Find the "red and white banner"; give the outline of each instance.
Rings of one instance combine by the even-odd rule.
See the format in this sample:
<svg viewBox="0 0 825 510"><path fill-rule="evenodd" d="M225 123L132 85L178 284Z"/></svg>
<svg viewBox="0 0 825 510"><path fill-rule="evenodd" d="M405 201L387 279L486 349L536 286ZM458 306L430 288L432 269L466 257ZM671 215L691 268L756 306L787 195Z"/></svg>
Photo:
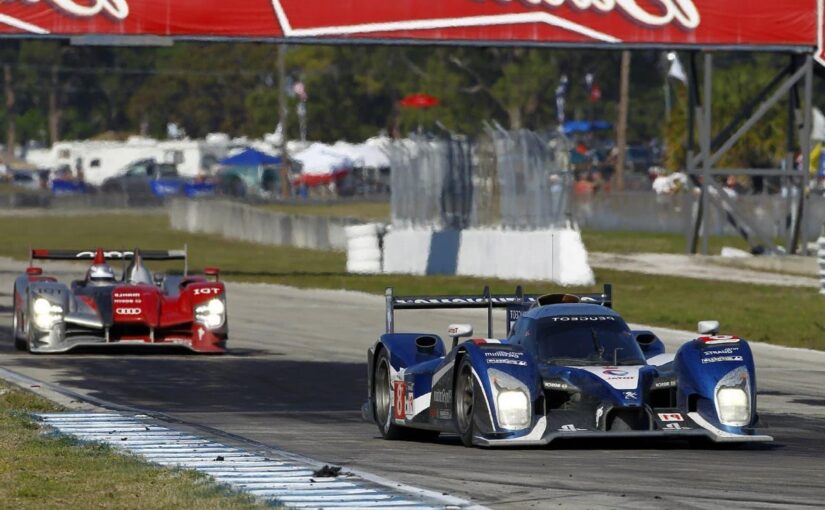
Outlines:
<svg viewBox="0 0 825 510"><path fill-rule="evenodd" d="M375 39L576 44L687 45L698 47L733 46L770 47L820 47L824 0L375 0L154 0L0 0L0 33L42 35L149 35L179 37L295 38L371 40Z"/></svg>

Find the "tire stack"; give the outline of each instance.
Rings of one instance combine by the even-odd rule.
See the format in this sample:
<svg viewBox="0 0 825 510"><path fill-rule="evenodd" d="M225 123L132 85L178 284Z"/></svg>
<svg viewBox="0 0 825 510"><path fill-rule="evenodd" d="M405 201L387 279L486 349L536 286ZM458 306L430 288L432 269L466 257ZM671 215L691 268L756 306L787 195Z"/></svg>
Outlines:
<svg viewBox="0 0 825 510"><path fill-rule="evenodd" d="M373 274L382 272L382 261L381 238L384 232L384 225L377 223L369 223L371 224L356 225L345 227L345 233L347 240L347 273Z"/></svg>

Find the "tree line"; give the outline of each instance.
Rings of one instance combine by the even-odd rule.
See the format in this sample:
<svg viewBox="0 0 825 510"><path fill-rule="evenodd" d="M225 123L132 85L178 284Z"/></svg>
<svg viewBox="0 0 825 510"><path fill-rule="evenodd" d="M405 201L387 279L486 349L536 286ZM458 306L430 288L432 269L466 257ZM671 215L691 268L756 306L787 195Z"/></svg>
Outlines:
<svg viewBox="0 0 825 510"><path fill-rule="evenodd" d="M300 99L290 92L299 81L307 92L306 116L308 139L332 142L339 140L359 141L381 132L402 135L419 128L435 129L436 124L451 131L473 135L480 132L486 122L495 122L506 128L551 129L559 123L558 100L562 96L565 119L614 121L618 107L620 52L610 51L504 47L408 46L289 46L286 56L286 77L278 76L277 45L261 43L178 43L168 48L78 47L55 41L6 41L0 49L3 70L5 106L0 113L0 130L6 143L49 143L58 140L104 137L122 138L130 134L164 137L167 123L173 122L195 138L214 132L257 137L274 131L279 121L279 87L288 88L289 137L297 137L296 105ZM685 132L686 91L682 82L667 78L668 62L660 51L635 51L631 63L628 138L632 143L665 137L671 158L669 164L678 168ZM721 122L787 62L787 56L738 53L718 56L719 70L714 85L717 111L713 116ZM780 106L729 158L740 163L773 160L783 154L786 116ZM416 109L399 106L399 100L411 93L427 93L440 99L436 107Z"/></svg>

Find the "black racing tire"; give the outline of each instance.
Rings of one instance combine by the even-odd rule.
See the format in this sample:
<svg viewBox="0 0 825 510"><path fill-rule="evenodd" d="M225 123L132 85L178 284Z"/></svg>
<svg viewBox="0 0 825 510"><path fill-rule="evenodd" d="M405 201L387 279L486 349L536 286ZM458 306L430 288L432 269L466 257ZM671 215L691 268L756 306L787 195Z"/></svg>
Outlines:
<svg viewBox="0 0 825 510"><path fill-rule="evenodd" d="M456 432L464 446L470 447L473 446L473 438L475 426L476 397L479 390L478 385L473 374L472 365L467 356L463 356L459 364L454 381L453 404L453 413Z"/></svg>
<svg viewBox="0 0 825 510"><path fill-rule="evenodd" d="M14 344L15 348L22 351L27 349L27 345L26 338L20 334L19 329L19 314L16 303L16 297L17 291L15 286L12 296L13 302L13 319L12 324Z"/></svg>
<svg viewBox="0 0 825 510"><path fill-rule="evenodd" d="M397 425L392 420L394 394L390 372L390 365L389 356L386 350L382 348L377 356L374 367L372 384L373 384L374 411L375 421L383 438L387 440L400 440L431 441L436 439L439 435L438 431L414 429Z"/></svg>

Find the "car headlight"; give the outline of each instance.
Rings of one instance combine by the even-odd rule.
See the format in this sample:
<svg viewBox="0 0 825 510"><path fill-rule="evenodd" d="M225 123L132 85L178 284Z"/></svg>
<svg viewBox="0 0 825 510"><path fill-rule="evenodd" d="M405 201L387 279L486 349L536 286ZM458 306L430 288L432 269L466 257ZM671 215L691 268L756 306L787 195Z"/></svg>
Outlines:
<svg viewBox="0 0 825 510"><path fill-rule="evenodd" d="M212 329L220 327L224 324L225 320L226 310L225 304L221 298L214 298L205 303L200 305L195 308L195 317L196 321L201 323L208 328Z"/></svg>
<svg viewBox="0 0 825 510"><path fill-rule="evenodd" d="M495 397L497 419L500 427L509 430L520 430L531 426L532 408L529 396L529 391L523 383L513 376L498 369L488 368L488 374Z"/></svg>
<svg viewBox="0 0 825 510"><path fill-rule="evenodd" d="M61 306L52 304L49 300L39 297L34 300L32 307L34 324L38 329L45 330L51 329L55 323L62 320L63 309Z"/></svg>
<svg viewBox="0 0 825 510"><path fill-rule="evenodd" d="M529 426L530 422L530 412L529 399L523 391L519 390L507 390L499 393L497 399L497 407L499 424L504 428L514 430L523 429Z"/></svg>
<svg viewBox="0 0 825 510"><path fill-rule="evenodd" d="M751 418L750 399L748 393L742 388L723 387L719 389L716 394L716 402L717 410L720 421L724 424L734 426L744 426L748 424Z"/></svg>

